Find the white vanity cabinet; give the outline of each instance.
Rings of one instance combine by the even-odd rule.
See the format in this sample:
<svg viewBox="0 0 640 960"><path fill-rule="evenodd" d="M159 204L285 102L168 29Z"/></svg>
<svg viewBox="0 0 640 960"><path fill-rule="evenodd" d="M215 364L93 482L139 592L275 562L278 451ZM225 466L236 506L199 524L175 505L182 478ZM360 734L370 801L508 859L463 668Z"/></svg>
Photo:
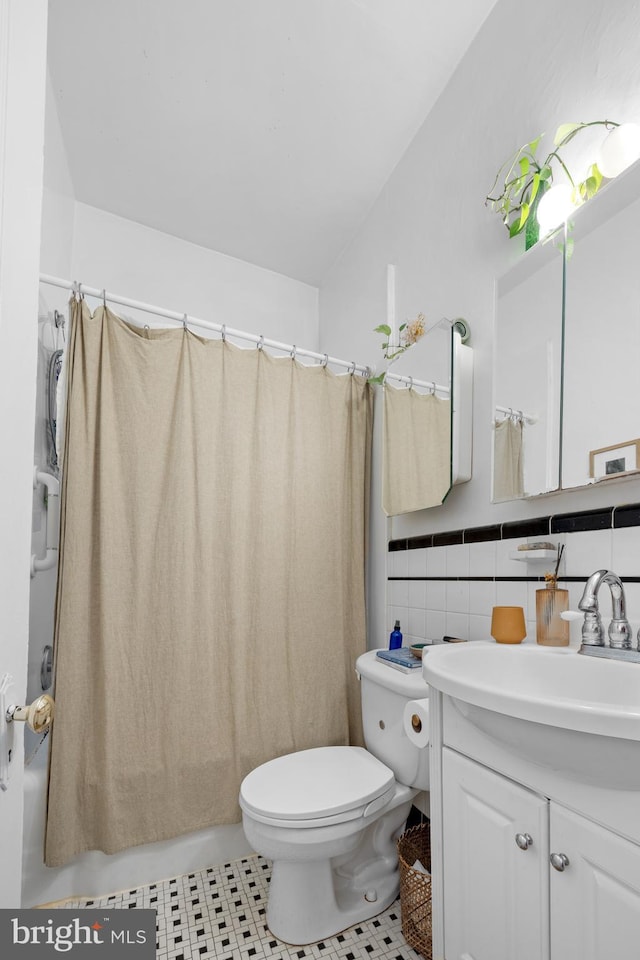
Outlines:
<svg viewBox="0 0 640 960"><path fill-rule="evenodd" d="M443 749L443 822L445 913L444 934L447 960L548 960L548 924L547 913L549 877L547 848L549 840L547 800L449 749Z"/></svg>
<svg viewBox="0 0 640 960"><path fill-rule="evenodd" d="M550 870L550 912L551 958L593 960L636 960L640 955L640 846L556 804L550 803L551 850L563 852L570 862L564 871Z"/></svg>
<svg viewBox="0 0 640 960"><path fill-rule="evenodd" d="M461 753L460 735L464 723L449 704L451 739L456 742L456 749L440 745L438 778L441 782L441 808L432 829L441 828L444 957L448 960L637 960L640 956L640 844L618 835L612 822L610 830L575 811L576 792L572 793L573 810L546 796L541 780L533 790L505 773L515 773L527 778L527 764L515 764L512 771L504 755L496 755L500 773L486 765L494 745L475 734L467 748L480 754L481 763ZM558 792L558 781L550 776L551 795ZM445 697L444 744L447 740L447 705ZM550 861L554 854L556 869Z"/></svg>

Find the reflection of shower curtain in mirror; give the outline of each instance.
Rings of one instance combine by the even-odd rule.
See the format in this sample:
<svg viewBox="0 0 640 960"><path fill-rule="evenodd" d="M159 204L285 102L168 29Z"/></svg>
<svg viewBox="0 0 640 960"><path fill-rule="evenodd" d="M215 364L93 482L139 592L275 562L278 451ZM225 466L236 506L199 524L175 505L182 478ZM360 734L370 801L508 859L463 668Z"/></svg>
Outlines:
<svg viewBox="0 0 640 960"><path fill-rule="evenodd" d="M494 474L493 497L495 501L518 498L524 496L523 455L523 424L521 420L515 422L509 417L494 424Z"/></svg>
<svg viewBox="0 0 640 960"><path fill-rule="evenodd" d="M365 380L215 340L202 339L187 330L135 329L101 306L92 317L87 305L75 303L68 359L69 386L63 478L61 554L56 612L56 719L52 735L46 863L57 866L85 849L109 852L240 819L237 797L241 777L261 762L287 752L317 746L361 741L354 659L365 648L364 553L370 438L370 390Z"/></svg>
<svg viewBox="0 0 640 960"><path fill-rule="evenodd" d="M397 389L385 384L384 390L383 508L387 517L402 514L442 504L451 486L451 408L449 399L441 399L431 394L423 395L412 389Z"/></svg>

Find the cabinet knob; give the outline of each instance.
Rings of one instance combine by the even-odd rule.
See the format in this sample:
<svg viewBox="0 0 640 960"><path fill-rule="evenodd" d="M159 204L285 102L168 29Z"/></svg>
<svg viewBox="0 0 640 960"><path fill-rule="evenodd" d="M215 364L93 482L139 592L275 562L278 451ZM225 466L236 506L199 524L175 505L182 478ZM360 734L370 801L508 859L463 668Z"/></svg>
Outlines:
<svg viewBox="0 0 640 960"><path fill-rule="evenodd" d="M519 833L515 835L515 841L517 846L522 850L527 850L533 843L532 837L527 833Z"/></svg>
<svg viewBox="0 0 640 960"><path fill-rule="evenodd" d="M556 870L560 872L564 871L569 864L569 858L565 854L561 853L552 853L550 856L550 863Z"/></svg>

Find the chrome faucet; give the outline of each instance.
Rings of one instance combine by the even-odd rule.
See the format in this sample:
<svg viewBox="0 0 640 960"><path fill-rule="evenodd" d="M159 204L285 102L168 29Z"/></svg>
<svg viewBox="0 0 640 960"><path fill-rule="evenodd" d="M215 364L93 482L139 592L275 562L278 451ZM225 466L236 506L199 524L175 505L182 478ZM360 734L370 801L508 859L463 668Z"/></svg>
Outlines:
<svg viewBox="0 0 640 960"><path fill-rule="evenodd" d="M595 572L588 578L583 594L578 606L585 614L582 630L582 642L580 653L596 656L630 660L640 662L640 651L632 649L632 631L626 615L626 602L623 584L620 579L614 572L603 569ZM609 645L605 644L604 631L598 605L598 592L602 583L608 583L612 597L612 618L608 630Z"/></svg>

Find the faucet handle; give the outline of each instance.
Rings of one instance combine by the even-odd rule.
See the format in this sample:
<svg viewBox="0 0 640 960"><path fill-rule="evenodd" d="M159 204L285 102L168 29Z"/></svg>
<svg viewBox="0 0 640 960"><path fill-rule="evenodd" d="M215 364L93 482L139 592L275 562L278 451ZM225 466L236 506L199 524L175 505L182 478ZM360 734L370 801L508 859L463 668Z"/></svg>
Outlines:
<svg viewBox="0 0 640 960"><path fill-rule="evenodd" d="M632 649L633 634L629 623L626 618L615 618L611 620L608 630L609 641L611 647L621 649Z"/></svg>
<svg viewBox="0 0 640 960"><path fill-rule="evenodd" d="M604 633L601 616L597 608L594 610L586 611L584 615L584 620L582 628L582 644L589 646L604 646Z"/></svg>

